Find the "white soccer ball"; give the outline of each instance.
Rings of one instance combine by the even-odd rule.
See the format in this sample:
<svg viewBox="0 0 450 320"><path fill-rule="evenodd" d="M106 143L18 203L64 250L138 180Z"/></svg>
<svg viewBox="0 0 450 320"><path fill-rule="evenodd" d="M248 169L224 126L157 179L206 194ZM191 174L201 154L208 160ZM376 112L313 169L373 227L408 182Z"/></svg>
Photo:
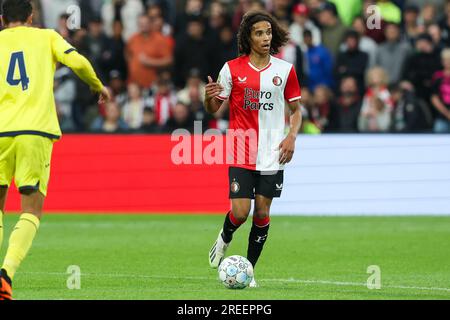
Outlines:
<svg viewBox="0 0 450 320"><path fill-rule="evenodd" d="M249 260L244 257L238 255L234 255L224 259L218 268L219 278L224 286L230 289L244 289L249 285L253 278L253 267Z"/></svg>

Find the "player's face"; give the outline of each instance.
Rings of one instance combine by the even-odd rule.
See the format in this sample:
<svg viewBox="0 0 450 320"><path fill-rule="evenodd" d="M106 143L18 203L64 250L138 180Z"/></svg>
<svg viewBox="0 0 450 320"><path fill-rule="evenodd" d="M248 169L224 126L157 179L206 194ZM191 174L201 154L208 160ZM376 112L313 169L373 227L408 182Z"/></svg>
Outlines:
<svg viewBox="0 0 450 320"><path fill-rule="evenodd" d="M271 43L272 39L272 28L270 23L266 21L262 21L254 24L252 28L251 35L251 50L256 53L262 55L266 55L270 54Z"/></svg>

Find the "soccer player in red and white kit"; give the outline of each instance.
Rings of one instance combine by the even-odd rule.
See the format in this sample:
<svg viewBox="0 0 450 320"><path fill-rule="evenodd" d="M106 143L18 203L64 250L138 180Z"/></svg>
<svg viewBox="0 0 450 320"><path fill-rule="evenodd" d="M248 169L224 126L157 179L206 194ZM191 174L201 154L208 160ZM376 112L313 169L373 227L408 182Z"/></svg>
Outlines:
<svg viewBox="0 0 450 320"><path fill-rule="evenodd" d="M252 199L254 199L253 223L249 237L247 256L254 268L259 258L268 235L270 220L269 214L273 198L280 197L283 186L283 175L284 165L291 161L294 153L296 137L300 128L302 120L300 106L301 93L295 69L292 64L274 57L288 41L288 34L269 13L261 11L250 11L243 17L238 34L239 57L224 64L216 83L209 76L205 94L205 108L210 113L217 112L226 99L230 103L230 126L229 131L233 137L245 139L245 143L239 144L230 151L234 160L229 169L229 194L232 204L231 210L227 213L223 227L209 254L209 262L211 267L215 268L219 266L232 239L233 234L246 220L250 212ZM289 134L285 135L285 107L286 101L291 113ZM253 280L249 287L257 287L256 281Z"/></svg>

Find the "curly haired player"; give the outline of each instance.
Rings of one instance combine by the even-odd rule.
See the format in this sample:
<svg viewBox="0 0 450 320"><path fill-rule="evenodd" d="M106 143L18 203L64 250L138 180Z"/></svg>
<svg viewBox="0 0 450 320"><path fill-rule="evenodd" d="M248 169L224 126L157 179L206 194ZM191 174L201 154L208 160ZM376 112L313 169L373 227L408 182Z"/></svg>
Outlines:
<svg viewBox="0 0 450 320"><path fill-rule="evenodd" d="M239 57L224 64L216 83L209 76L205 94L205 108L210 113L217 112L225 100L229 100L230 110L230 133L232 137L244 142L228 150L232 156L233 162L229 169L229 195L233 208L227 213L223 227L209 254L210 267L217 268L223 259L234 233L246 220L250 212L252 199L254 199L253 223L249 237L247 258L255 267L267 239L270 222L270 209L273 198L280 197L283 186L284 165L291 161L294 153L296 137L302 122L300 107L301 92L294 66L273 56L288 40L288 34L269 13L261 11L250 11L243 17L238 35ZM285 106L286 102L291 112L289 133L285 136ZM257 287L254 279L249 287Z"/></svg>

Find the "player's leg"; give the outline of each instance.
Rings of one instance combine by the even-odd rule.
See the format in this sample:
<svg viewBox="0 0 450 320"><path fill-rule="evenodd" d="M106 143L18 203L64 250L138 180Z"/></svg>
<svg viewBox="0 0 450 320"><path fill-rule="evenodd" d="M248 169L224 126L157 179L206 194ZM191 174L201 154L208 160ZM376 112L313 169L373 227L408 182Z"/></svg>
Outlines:
<svg viewBox="0 0 450 320"><path fill-rule="evenodd" d="M255 181L255 176L254 171L237 167L229 167L229 197L231 200L232 207L225 218L222 235L225 242L228 243L232 240L233 234L247 219L251 208L251 200L254 199Z"/></svg>
<svg viewBox="0 0 450 320"><path fill-rule="evenodd" d="M250 262L254 269L260 256L267 238L270 225L270 207L272 202L272 198L268 198L261 195L255 195L255 203L253 215L253 221L251 229L248 240L247 258ZM249 287L258 287L254 276L252 280L249 285Z"/></svg>
<svg viewBox="0 0 450 320"><path fill-rule="evenodd" d="M6 255L3 264L1 268L2 276L8 280L10 285L17 270L29 251L39 227L42 214L43 203L45 198L43 194L38 191L30 190L23 190L21 195L22 211L19 220L15 226L9 238L9 243Z"/></svg>
<svg viewBox="0 0 450 320"><path fill-rule="evenodd" d="M9 187L0 185L0 250L1 248L1 247L3 239L3 220L4 210L8 188Z"/></svg>
<svg viewBox="0 0 450 320"><path fill-rule="evenodd" d="M17 185L21 194L22 213L10 236L7 252L2 267L2 277L9 280L10 283L23 260L26 256L32 244L39 227L42 214L43 205L46 194L50 171L50 161L52 149L52 141L46 138L35 136L18 136L16 143L16 155L17 159L15 177Z"/></svg>
<svg viewBox="0 0 450 320"><path fill-rule="evenodd" d="M255 205L253 215L253 222L249 236L247 255L248 260L252 263L253 267L255 267L263 249L265 243L267 239L270 225L270 207L272 203L272 198L268 198L264 196L260 195L256 195L255 200Z"/></svg>
<svg viewBox="0 0 450 320"><path fill-rule="evenodd" d="M209 253L209 263L212 268L217 268L225 257L225 253L229 246L233 236L233 233L245 222L249 214L251 206L251 199L246 199L232 199L232 209L227 214L224 222L223 227L220 231L218 236Z"/></svg>
<svg viewBox="0 0 450 320"><path fill-rule="evenodd" d="M266 243L270 226L270 210L273 198L280 197L283 185L283 176L284 172L280 170L271 174L261 174L258 178L255 189L255 202L252 227L249 235L247 255L248 260L252 263L254 269L261 255L265 243ZM249 287L256 287L257 285L254 277Z"/></svg>
<svg viewBox="0 0 450 320"><path fill-rule="evenodd" d="M244 224L247 219L250 212L251 206L251 199L241 198L237 199L231 199L232 205L232 209L227 214L223 225L222 234L221 234L223 239L226 243L230 243L233 237L234 232L243 224Z"/></svg>
<svg viewBox="0 0 450 320"><path fill-rule="evenodd" d="M232 207L225 217L223 227L218 236L209 253L209 262L211 267L216 268L219 266L232 239L234 233L246 220L249 214L251 206L251 199L254 198L254 177L252 171L243 168L229 167L229 196L232 203Z"/></svg>
<svg viewBox="0 0 450 320"><path fill-rule="evenodd" d="M10 137L2 137L0 140L0 248L3 240L3 234L4 230L3 225L3 214L9 185L10 185L14 173L15 163L15 149L14 138ZM11 282L6 275L4 277L2 271L0 271L0 300L8 300L12 299L12 293Z"/></svg>
<svg viewBox="0 0 450 320"><path fill-rule="evenodd" d="M14 171L15 165L15 155L14 138L10 137L1 137L0 140L0 249L2 244L3 238L3 219L4 211L8 189L12 179Z"/></svg>
<svg viewBox="0 0 450 320"><path fill-rule="evenodd" d="M0 249L1 247L1 246L3 238L3 221L4 209L6 201L7 191L8 193L8 188L9 187L0 185Z"/></svg>

